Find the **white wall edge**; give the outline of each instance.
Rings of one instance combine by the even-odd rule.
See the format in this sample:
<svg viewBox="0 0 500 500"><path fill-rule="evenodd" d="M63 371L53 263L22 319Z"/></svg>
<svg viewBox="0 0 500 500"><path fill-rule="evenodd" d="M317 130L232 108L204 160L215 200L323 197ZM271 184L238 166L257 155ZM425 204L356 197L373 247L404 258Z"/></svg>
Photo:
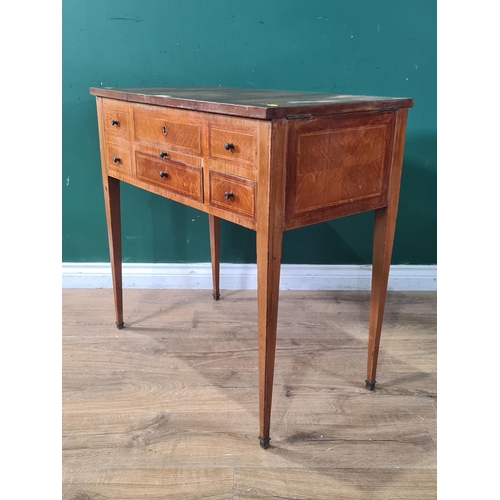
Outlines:
<svg viewBox="0 0 500 500"><path fill-rule="evenodd" d="M281 269L280 290L369 290L371 286L371 266L343 265L300 265L282 264ZM212 289L211 272L211 263L179 264L137 264L123 263L122 268L124 288L155 289ZM62 288L112 288L110 263L62 263ZM402 291L437 291L437 265L393 265L390 270L388 289ZM257 284L255 264L220 264L220 285L222 290L254 290Z"/></svg>

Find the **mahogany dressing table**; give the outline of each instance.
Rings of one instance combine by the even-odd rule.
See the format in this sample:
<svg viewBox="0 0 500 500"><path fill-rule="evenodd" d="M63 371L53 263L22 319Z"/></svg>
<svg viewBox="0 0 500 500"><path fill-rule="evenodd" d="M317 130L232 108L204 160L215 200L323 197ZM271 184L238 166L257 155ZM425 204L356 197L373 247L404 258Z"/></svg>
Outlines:
<svg viewBox="0 0 500 500"><path fill-rule="evenodd" d="M125 182L208 213L213 283L213 299L219 300L219 231L221 218L255 230L257 246L259 397L260 445L269 448L271 407L275 353L281 252L283 231L373 209L375 216L366 388L374 390L380 338L396 220L408 108L413 106L413 99L298 92L186 87L127 89L91 88L90 93L96 97L104 192L117 327L123 329L121 229L120 224L120 181Z"/></svg>

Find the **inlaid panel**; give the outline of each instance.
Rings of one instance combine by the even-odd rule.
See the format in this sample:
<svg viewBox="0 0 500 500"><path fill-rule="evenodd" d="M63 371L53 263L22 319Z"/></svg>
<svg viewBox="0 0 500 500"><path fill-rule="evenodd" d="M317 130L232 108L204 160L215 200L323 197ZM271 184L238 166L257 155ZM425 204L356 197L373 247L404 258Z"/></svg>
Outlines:
<svg viewBox="0 0 500 500"><path fill-rule="evenodd" d="M297 221L306 219L312 222L319 222L325 214L325 220L335 216L335 208L350 203L356 202L371 208L371 204L383 204L386 197L386 176L389 174L394 124L391 113L375 113L368 117L364 115L323 117L309 120L291 121L288 143L289 151L289 160L287 184L287 219Z"/></svg>
<svg viewBox="0 0 500 500"><path fill-rule="evenodd" d="M297 197L295 209L297 213L333 204L344 200L361 198L380 195L382 190L383 148L385 142L386 126L376 126L374 127L364 127L326 133L310 133L299 136L297 166Z"/></svg>

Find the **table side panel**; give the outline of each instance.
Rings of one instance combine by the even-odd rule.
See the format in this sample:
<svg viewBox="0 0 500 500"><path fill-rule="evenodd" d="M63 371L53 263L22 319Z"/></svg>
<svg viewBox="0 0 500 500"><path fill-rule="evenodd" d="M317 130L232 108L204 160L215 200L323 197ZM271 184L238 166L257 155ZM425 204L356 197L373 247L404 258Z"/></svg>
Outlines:
<svg viewBox="0 0 500 500"><path fill-rule="evenodd" d="M319 222L350 214L381 207L387 204L387 189L394 143L395 112L368 112L349 115L337 115L290 121L288 140L287 196L286 201L286 229Z"/></svg>

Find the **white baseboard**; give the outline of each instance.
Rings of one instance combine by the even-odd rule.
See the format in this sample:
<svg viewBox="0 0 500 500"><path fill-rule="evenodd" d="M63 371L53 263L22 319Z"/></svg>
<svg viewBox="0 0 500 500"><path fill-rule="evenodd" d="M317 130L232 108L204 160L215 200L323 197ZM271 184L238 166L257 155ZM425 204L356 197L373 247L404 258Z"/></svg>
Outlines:
<svg viewBox="0 0 500 500"><path fill-rule="evenodd" d="M300 265L282 264L281 269L280 290L369 290L371 286L371 266L341 265ZM212 289L211 272L211 263L181 264L135 264L123 263L122 268L124 288L158 289ZM110 263L62 263L62 288L112 288ZM388 289L404 291L435 291L437 287L437 265L394 265L390 270ZM222 264L220 268L220 285L222 290L248 290L257 289L256 264Z"/></svg>

